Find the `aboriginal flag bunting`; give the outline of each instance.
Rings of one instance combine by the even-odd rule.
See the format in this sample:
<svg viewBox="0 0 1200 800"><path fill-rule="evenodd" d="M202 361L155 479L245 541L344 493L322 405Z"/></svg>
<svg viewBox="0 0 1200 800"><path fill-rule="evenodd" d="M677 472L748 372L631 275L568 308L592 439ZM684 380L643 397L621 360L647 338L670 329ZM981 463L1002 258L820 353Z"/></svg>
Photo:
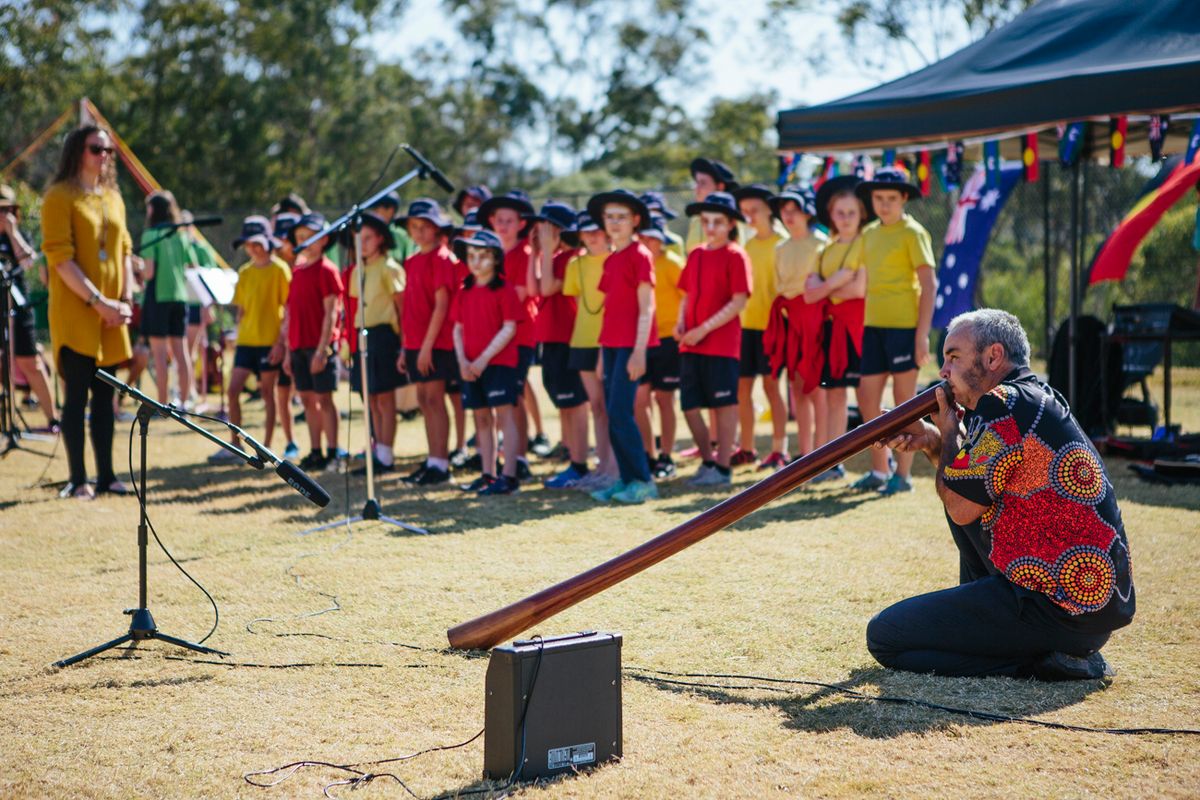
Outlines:
<svg viewBox="0 0 1200 800"><path fill-rule="evenodd" d="M1023 175L1025 182L1030 183L1037 182L1039 175L1038 134L1036 132L1027 134L1023 137L1022 148L1022 157Z"/></svg>
<svg viewBox="0 0 1200 800"><path fill-rule="evenodd" d="M1124 166L1128 123L1127 117L1123 115L1110 118L1110 166L1115 169Z"/></svg>

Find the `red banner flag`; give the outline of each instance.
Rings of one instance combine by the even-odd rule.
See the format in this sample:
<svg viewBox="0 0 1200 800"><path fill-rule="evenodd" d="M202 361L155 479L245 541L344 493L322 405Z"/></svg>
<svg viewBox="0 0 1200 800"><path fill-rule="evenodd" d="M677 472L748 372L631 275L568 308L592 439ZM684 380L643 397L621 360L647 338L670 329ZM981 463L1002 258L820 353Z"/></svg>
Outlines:
<svg viewBox="0 0 1200 800"><path fill-rule="evenodd" d="M1027 183L1037 182L1039 175L1038 133L1030 133L1025 135L1022 148L1022 159L1024 179Z"/></svg>
<svg viewBox="0 0 1200 800"><path fill-rule="evenodd" d="M918 157L917 174L918 182L922 196L927 196L930 191L932 174L930 152L927 150L920 150Z"/></svg>
<svg viewBox="0 0 1200 800"><path fill-rule="evenodd" d="M1115 169L1124 166L1128 123L1127 117L1123 115L1116 117L1110 118L1110 166Z"/></svg>

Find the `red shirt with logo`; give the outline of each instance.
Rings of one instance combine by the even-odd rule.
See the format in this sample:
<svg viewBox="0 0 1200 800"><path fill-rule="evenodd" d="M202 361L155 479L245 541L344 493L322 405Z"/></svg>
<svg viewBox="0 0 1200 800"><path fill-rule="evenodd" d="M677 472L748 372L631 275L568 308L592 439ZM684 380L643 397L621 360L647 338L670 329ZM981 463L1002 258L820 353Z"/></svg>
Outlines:
<svg viewBox="0 0 1200 800"><path fill-rule="evenodd" d="M559 293L541 298L539 310L534 326L536 340L540 343L569 343L574 325L577 307L575 298ZM567 264L579 251L574 249L564 249L555 254L552 259L553 277L557 280L563 280Z"/></svg>
<svg viewBox="0 0 1200 800"><path fill-rule="evenodd" d="M442 246L425 253L417 252L407 258L404 263L406 278L401 320L403 347L416 350L422 346L428 330L436 303L436 294L439 289L445 289L447 293L447 315L433 343L434 350L453 350L452 325L449 319L450 303L453 299L458 282L456 264L448 247Z"/></svg>
<svg viewBox="0 0 1200 800"><path fill-rule="evenodd" d="M339 298L343 292L343 284L336 265L330 259L322 257L318 262L293 269L287 305L288 313L288 342L290 350L315 349L319 343L324 317L324 299L331 295ZM340 338L336 314L330 341L335 343Z"/></svg>
<svg viewBox="0 0 1200 800"><path fill-rule="evenodd" d="M453 321L462 324L464 353L468 361L473 361L486 350L506 321L513 321L519 325L525 312L520 300L511 284L506 281L502 286L494 288L477 285L462 289L455 296L453 308ZM504 347L488 364L515 367L518 359L516 335Z"/></svg>
<svg viewBox="0 0 1200 800"><path fill-rule="evenodd" d="M521 239L514 247L506 251L504 258L504 281L512 287L525 287L529 264L530 248L527 239ZM518 346L534 347L536 343L533 323L538 314L538 298L531 295L524 301L524 314L518 324L516 338Z"/></svg>

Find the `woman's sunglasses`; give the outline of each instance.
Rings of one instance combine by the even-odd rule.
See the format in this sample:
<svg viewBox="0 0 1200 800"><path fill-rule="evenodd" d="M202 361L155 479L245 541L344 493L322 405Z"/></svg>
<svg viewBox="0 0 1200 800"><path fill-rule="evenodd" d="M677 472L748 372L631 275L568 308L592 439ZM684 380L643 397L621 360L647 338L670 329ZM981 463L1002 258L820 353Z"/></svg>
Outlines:
<svg viewBox="0 0 1200 800"><path fill-rule="evenodd" d="M115 148L110 146L108 147L93 144L88 146L88 150L94 155L98 156L102 154L111 155L115 154Z"/></svg>

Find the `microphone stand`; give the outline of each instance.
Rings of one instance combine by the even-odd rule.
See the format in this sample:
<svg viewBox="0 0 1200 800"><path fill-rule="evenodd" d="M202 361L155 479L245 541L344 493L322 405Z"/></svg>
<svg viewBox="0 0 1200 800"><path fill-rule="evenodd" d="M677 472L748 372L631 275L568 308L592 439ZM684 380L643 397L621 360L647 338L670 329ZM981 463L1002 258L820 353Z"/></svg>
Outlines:
<svg viewBox="0 0 1200 800"><path fill-rule="evenodd" d="M24 269L18 265L11 265L7 259L0 255L0 357L0 435L4 439L0 449L0 458L5 457L14 450L20 450L51 459L53 455L21 445L21 439L36 441L52 441L54 437L31 433L17 406L12 369L14 357L12 336L13 306L20 309L28 302L14 284L14 280Z"/></svg>
<svg viewBox="0 0 1200 800"><path fill-rule="evenodd" d="M138 606L123 612L132 617L128 632L117 638L70 657L54 662L53 667L65 667L129 642L137 643L146 640L155 639L200 653L224 656L228 653L159 632L148 606L147 597L147 563L148 529L146 472L147 468L147 437L150 420L156 415L176 421L223 448L237 455L248 464L260 470L268 463L280 461L277 457L238 427L230 423L224 423L251 444L254 454L248 453L189 420L172 406L161 404L102 370L96 370L95 377L141 403L136 416L140 434L139 521L137 529L139 586L138 593Z"/></svg>
<svg viewBox="0 0 1200 800"><path fill-rule="evenodd" d="M362 521L379 521L417 534L428 535L428 530L384 515L375 493L372 413L369 400L368 370L367 365L368 332L365 324L359 327L358 333L364 422L367 430L366 477L367 497L359 516L350 516L301 531L300 536ZM296 245L297 252L326 236L350 227L353 232L356 268L359 290L359 307L363 308L365 297L365 266L362 259L361 243L362 215L364 211L389 193L417 178L432 179L443 188L453 189L437 169L409 146L401 145L420 165L363 202L355 205L345 214L329 224L325 230ZM365 323L365 308L362 319Z"/></svg>

